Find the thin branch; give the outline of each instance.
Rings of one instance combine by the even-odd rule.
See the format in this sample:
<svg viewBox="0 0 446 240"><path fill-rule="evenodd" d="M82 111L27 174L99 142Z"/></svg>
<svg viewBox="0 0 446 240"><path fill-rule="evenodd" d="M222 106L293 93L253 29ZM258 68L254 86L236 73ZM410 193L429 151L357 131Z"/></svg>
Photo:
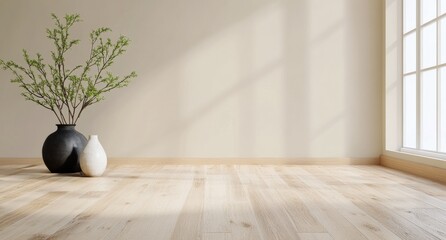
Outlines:
<svg viewBox="0 0 446 240"><path fill-rule="evenodd" d="M37 54L37 59L31 59L26 51L22 52L26 63L26 68L19 65L12 61L6 62L0 59L0 66L5 70L12 72L14 77L10 82L17 83L23 90L22 95L28 100L35 102L46 109L52 111L60 123L64 124L69 123L76 123L83 112L87 107L104 99L103 94L117 88L127 86L130 78L136 77L136 73L133 72L123 78L105 72L114 62L117 57L125 52L125 48L128 44L130 40L122 36L113 43L111 39L108 38L104 41L101 35L112 30L108 28L98 28L90 33L90 54L84 65L76 65L73 69L68 70L65 60L66 55L73 47L79 43L79 39L71 39L70 30L76 23L81 21L78 14L65 15L64 20L66 21L61 21L55 14L51 14L55 26L51 29L46 29L47 38L53 41L55 50L50 52L53 62L47 65L43 63L43 59L40 54ZM95 66L96 73L90 73ZM25 81L24 76L31 80Z"/></svg>

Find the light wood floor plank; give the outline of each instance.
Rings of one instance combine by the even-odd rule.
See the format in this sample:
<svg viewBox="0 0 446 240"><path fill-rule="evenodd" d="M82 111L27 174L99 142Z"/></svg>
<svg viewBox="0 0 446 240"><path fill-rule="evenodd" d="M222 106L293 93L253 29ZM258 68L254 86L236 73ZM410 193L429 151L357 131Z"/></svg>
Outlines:
<svg viewBox="0 0 446 240"><path fill-rule="evenodd" d="M299 239L298 235L293 223L290 221L279 195L274 188L268 188L268 175L258 175L267 170L263 167L259 166L242 167L241 175L246 176L247 184L244 185L245 190L248 194L249 199L256 217L257 223L262 239Z"/></svg>
<svg viewBox="0 0 446 240"><path fill-rule="evenodd" d="M20 220L30 214L32 214L47 205L51 202L65 194L67 193L65 192L59 191L61 192L51 192L47 193L40 197L32 201L28 204L7 214L3 216L2 217L0 221L0 231L1 231L8 226Z"/></svg>
<svg viewBox="0 0 446 240"><path fill-rule="evenodd" d="M71 192L64 195L33 214L29 214L24 218L14 224L3 230L1 235L6 239L12 239L16 238L23 239L30 239L46 237L57 231L61 227L70 221L78 214L83 211L94 203L91 191L82 195L82 188L77 190L81 195L80 197L77 193ZM100 199L103 195L96 191L93 195L94 195L96 199ZM70 204L66 204L72 199L80 199ZM60 214L60 209L64 209L64 214ZM29 226L26 228L22 228L22 226ZM41 220L45 218L45 222Z"/></svg>
<svg viewBox="0 0 446 240"><path fill-rule="evenodd" d="M138 175L138 170L134 170L125 178L121 178L117 181L112 189L102 198L94 204L78 215L76 216L69 222L63 226L56 232L48 237L51 239L68 239L71 237L75 238L81 234L85 234L84 229L90 227L95 227L95 225L89 225L94 223L95 219L97 219L104 210L113 205L115 199L119 197L122 192L133 182L135 181Z"/></svg>
<svg viewBox="0 0 446 240"><path fill-rule="evenodd" d="M323 225L319 222L316 219L308 208L299 196L299 190L303 188L306 185L300 180L297 186L296 185L296 178L284 171L284 167L276 167L276 171L270 171L270 178L267 182L275 183L274 188L278 189L278 193L282 198L288 214L296 229L300 233L326 233L327 231ZM296 187L298 189L292 189Z"/></svg>
<svg viewBox="0 0 446 240"><path fill-rule="evenodd" d="M297 232L294 226L290 220L287 214L284 210L282 206L278 206L276 205L279 200L276 192L272 191L261 191L257 189L247 189L250 199L252 205L256 216L259 228L263 239L284 239L282 240L291 239L299 239Z"/></svg>
<svg viewBox="0 0 446 240"><path fill-rule="evenodd" d="M331 205L331 209L335 209L346 219L360 231L363 235L369 239L400 239L383 225L368 215L347 198L335 190L332 186L342 186L346 184L341 184L342 179L338 180L332 176L337 174L325 172L326 167L322 169L316 166L311 166L310 168L306 168L307 173L299 174L305 177L300 177L303 182L312 186L312 188L318 189L317 194L321 197L320 201L325 201L326 204ZM362 176L357 172L353 173L349 173L348 179L350 179L355 182L356 185L358 181L356 178L361 178L361 184L367 180L369 176ZM332 170L335 171L340 169L338 167ZM344 176L348 174L343 173L339 175Z"/></svg>
<svg viewBox="0 0 446 240"><path fill-rule="evenodd" d="M228 214L228 195L227 191L228 175L223 173L222 165L215 165L206 167L206 174L204 192L205 190L204 197L203 221L202 232L205 233L229 233L229 224L230 222Z"/></svg>
<svg viewBox="0 0 446 240"><path fill-rule="evenodd" d="M333 238L327 233L299 233L299 236L301 240L333 240Z"/></svg>
<svg viewBox="0 0 446 240"><path fill-rule="evenodd" d="M341 187L337 187L337 190L350 199L360 208L369 215L376 219L388 228L399 237L402 239L412 240L423 239L442 239L437 237L430 232L415 224L398 214L396 211L389 208L384 204L380 202L380 199L374 198L369 198L364 196L364 192L366 192L371 189L366 187L356 186L345 186Z"/></svg>
<svg viewBox="0 0 446 240"><path fill-rule="evenodd" d="M310 181L318 184L321 189L318 192L325 201L329 203L332 207L336 209L350 222L365 236L369 239L383 239L396 240L400 238L390 231L382 224L366 213L357 206L349 199L343 195L336 191L334 187L339 186L343 186L342 184L338 184L330 185L334 182L331 179L321 178L317 175L315 176L307 176L306 181ZM306 171L312 172L317 170L312 169ZM362 177L366 179L365 175ZM324 182L325 179L328 182Z"/></svg>
<svg viewBox="0 0 446 240"><path fill-rule="evenodd" d="M409 210L397 210L398 215L402 216L418 226L419 226L431 233L440 239L446 239L446 213L444 210L434 209L413 209ZM432 221L432 216L435 216L436 221Z"/></svg>
<svg viewBox="0 0 446 240"><path fill-rule="evenodd" d="M154 239L251 240L297 239L310 240L411 239L446 239L446 186L410 175L378 166L249 165L202 165L146 164L140 165L126 164L109 166L104 176L97 178L82 177L77 174L49 174L43 165L10 164L0 166L0 239Z"/></svg>
<svg viewBox="0 0 446 240"><path fill-rule="evenodd" d="M226 170L229 176L227 187L228 199L228 212L230 220L230 240L257 240L262 239L260 235L259 228L248 194L245 189L245 185L242 184L238 170L238 166L226 166Z"/></svg>
<svg viewBox="0 0 446 240"><path fill-rule="evenodd" d="M330 202L325 200L318 192L308 189L301 189L301 193L299 196L304 202L315 217L317 221L321 223L333 239L359 239L367 239L357 228L342 215L338 208L332 206Z"/></svg>
<svg viewBox="0 0 446 240"><path fill-rule="evenodd" d="M203 170L196 170L196 176L191 187L187 198L181 211L175 226L175 228L171 238L176 239L183 240L192 239L198 239L202 237L201 230L203 225L202 220L204 201L204 195L205 181L203 177Z"/></svg>
<svg viewBox="0 0 446 240"><path fill-rule="evenodd" d="M152 179L156 181L149 184L149 187L144 192L140 192L137 198L137 202L134 207L137 212L131 213L129 218L123 218L129 221L122 231L113 238L109 239L170 239L175 227L178 218L182 210L191 188L194 181L194 175L186 174L181 173L189 168L172 166L164 166L156 179ZM168 170L171 173L163 173ZM144 177L139 180L144 181ZM188 171L192 171L191 167Z"/></svg>

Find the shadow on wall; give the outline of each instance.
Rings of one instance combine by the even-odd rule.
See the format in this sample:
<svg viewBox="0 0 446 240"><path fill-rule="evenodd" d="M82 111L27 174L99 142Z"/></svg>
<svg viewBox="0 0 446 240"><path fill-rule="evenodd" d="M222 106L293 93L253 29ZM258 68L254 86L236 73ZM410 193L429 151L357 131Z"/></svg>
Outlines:
<svg viewBox="0 0 446 240"><path fill-rule="evenodd" d="M308 113L311 104L308 99L307 65L306 58L307 44L306 1L290 1L284 2L254 1L250 2L220 1L208 2L196 1L185 6L164 2L159 5L150 7L154 12L148 15L147 24L138 25L138 21L133 17L135 32L141 31L133 37L139 53L148 57L143 61L138 61L137 65L141 70L141 83L135 83L128 91L133 95L137 93L127 104L127 110L139 106L135 110L127 113L127 118L142 128L129 128L127 133L115 133L110 139L123 137L130 141L135 137L142 140L120 154L124 156L133 154L176 157L180 156L201 157L217 156L222 157L273 157L308 156L308 133L310 122ZM140 8L126 11L130 14L140 15L144 9ZM118 112L110 119L119 119ZM168 15L159 15L167 11Z"/></svg>
<svg viewBox="0 0 446 240"><path fill-rule="evenodd" d="M344 123L346 131L344 136L345 142L345 148L349 150L349 155L353 157L359 157L367 151L371 157L375 152L378 157L382 152L383 120L382 115L383 98L384 58L385 40L384 35L385 27L385 5L384 1L376 1L371 4L366 4L366 0L359 1L349 0L345 7L345 21L346 25L345 38L345 53L351 55L345 61L346 80L344 84L345 91L344 100L345 112L348 113ZM349 129L357 129L354 131Z"/></svg>
<svg viewBox="0 0 446 240"><path fill-rule="evenodd" d="M361 16L353 15L346 20L344 14L378 4L363 0L364 7L353 5L352 9L345 7L352 4L353 0L322 1L318 0L277 1L261 0L236 1L202 0L180 1L175 0L157 1L134 0L125 2L114 0L87 2L45 2L46 11L52 10L60 15L66 12L79 12L86 23L96 21L94 26L109 26L117 33L122 33L132 39L128 53L115 64L114 71L125 73L135 69L139 75L128 87L109 94L107 100L87 110L79 122L79 129L86 134L99 134L102 142L111 157L323 157L349 156L358 145L347 143L361 134L366 138L380 126L366 127L367 121L351 115L364 113L363 103L372 105L368 109L372 114L380 111L370 99L377 96L362 95L368 86L377 87L372 75L356 82L364 72L368 74L370 69L361 69L369 62L359 61L360 56L351 53L348 45L359 42L355 36L348 35L363 25L350 26L344 21L355 21ZM379 139L373 139L359 146L379 145ZM346 96L353 92L358 100L353 103ZM365 151L364 156L379 154L374 149ZM350 75L348 64L356 65L357 69ZM360 47L367 47L368 40Z"/></svg>
<svg viewBox="0 0 446 240"><path fill-rule="evenodd" d="M305 54L307 42L305 1L272 2L268 1L196 1L185 3L174 1L153 2L146 7L127 5L124 10L125 27L133 40L133 52L129 59L141 75L128 89L109 98L107 108L100 110L107 115L107 121L98 118L98 122L108 122L102 127L107 138L134 143L116 154L128 156L133 154L175 157L181 156L202 157L215 155L222 157L273 157L307 155L308 122L306 113L309 109L308 94ZM117 126L125 121L125 132L108 133L106 129ZM117 106L122 106L120 110L111 110ZM93 122L96 116L90 115Z"/></svg>

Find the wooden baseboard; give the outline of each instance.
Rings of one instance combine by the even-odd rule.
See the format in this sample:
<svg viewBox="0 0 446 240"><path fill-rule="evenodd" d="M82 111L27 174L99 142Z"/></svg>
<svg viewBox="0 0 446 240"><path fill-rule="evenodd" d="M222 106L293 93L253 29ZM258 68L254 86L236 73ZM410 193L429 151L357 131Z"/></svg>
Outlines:
<svg viewBox="0 0 446 240"><path fill-rule="evenodd" d="M144 164L170 164L183 165L187 164L206 165L223 164L236 165L379 165L379 158L109 158L109 164L127 164L131 165ZM41 158L0 158L0 165L17 164L42 164L43 162Z"/></svg>
<svg viewBox="0 0 446 240"><path fill-rule="evenodd" d="M446 183L446 169L432 166L410 161L384 155L382 155L380 159L380 164L383 166L394 169L406 172L412 174L438 182Z"/></svg>
<svg viewBox="0 0 446 240"><path fill-rule="evenodd" d="M370 165L374 164L375 165L379 164L379 158L143 158L139 159L133 158L125 159L127 158L115 158L110 160L111 163L118 163L123 164L127 163L144 164L196 164L200 165L211 164L227 164L234 165L232 164L253 165Z"/></svg>

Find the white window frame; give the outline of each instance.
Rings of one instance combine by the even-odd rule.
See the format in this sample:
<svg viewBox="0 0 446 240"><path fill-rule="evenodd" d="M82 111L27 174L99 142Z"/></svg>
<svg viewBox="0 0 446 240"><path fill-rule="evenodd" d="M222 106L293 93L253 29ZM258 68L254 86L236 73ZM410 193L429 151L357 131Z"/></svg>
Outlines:
<svg viewBox="0 0 446 240"><path fill-rule="evenodd" d="M405 33L404 32L404 0L402 1L401 9L400 9L402 18L401 25L401 46L404 46L404 37L415 32L416 38L416 67L415 71L404 73L404 69L401 67L401 79L402 89L404 89L404 77L415 74L417 91L416 96L416 144L415 148L404 147L404 117L402 117L401 133L401 152L436 158L446 160L446 153L440 152L441 140L441 102L441 87L440 70L442 67L446 67L446 63L440 64L440 48L441 42L440 35L441 31L440 20L446 19L446 13L439 15L440 9L440 0L437 0L437 17L422 24L421 23L421 0L416 0L416 24L415 28ZM437 96L437 119L436 123L437 137L436 141L437 145L436 151L430 151L421 149L421 104L421 73L427 71L432 70L436 68ZM426 26L435 22L437 25L437 43L436 50L437 48L436 56L437 64L431 67L421 69L421 29ZM401 103L403 104L401 108L402 116L404 116L404 93L403 91ZM404 61L404 51L401 51L401 61Z"/></svg>

